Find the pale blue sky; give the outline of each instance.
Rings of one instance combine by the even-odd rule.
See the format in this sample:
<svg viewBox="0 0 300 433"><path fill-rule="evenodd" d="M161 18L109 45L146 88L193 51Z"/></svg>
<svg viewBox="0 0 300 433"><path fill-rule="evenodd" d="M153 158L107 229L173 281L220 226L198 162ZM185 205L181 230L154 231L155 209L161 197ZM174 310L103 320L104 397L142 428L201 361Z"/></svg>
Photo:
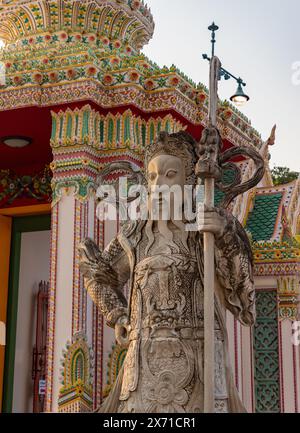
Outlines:
<svg viewBox="0 0 300 433"><path fill-rule="evenodd" d="M300 86L292 83L292 64L300 60L300 0L164 0L146 0L154 16L156 27L153 39L143 50L146 55L161 66L174 64L196 82L201 82L208 86L208 62L202 59L202 53L210 54L210 34L206 27L214 20L220 28L217 34L216 53L220 58L224 67L230 70L234 75L241 76L247 83L246 91L252 99L241 111L252 120L252 125L262 134L262 139L267 139L273 125L277 123L277 136L276 145L271 148L271 166L278 165L287 166L300 172ZM236 91L236 83L232 80L220 82L220 98L227 99Z"/></svg>

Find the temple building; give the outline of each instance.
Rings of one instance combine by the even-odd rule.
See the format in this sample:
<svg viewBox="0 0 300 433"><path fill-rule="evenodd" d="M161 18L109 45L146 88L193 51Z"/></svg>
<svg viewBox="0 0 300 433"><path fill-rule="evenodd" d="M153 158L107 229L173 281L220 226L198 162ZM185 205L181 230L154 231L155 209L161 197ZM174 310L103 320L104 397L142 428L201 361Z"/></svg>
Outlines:
<svg viewBox="0 0 300 433"><path fill-rule="evenodd" d="M119 222L101 222L96 216L96 193L100 171L113 162L125 161L142 170L145 145L151 145L160 131L176 132L184 129L198 140L207 123L208 107L208 90L203 84L196 84L174 66L161 68L143 54L142 49L152 38L155 26L152 14L142 0L0 0L0 40L4 43L0 54L0 215L0 404L3 412L85 412L94 410L109 393L126 354L126 348L116 345L113 330L104 325L103 318L85 291L79 269L78 244L89 235L103 248L118 231ZM292 342L292 328L299 319L300 261L300 179L285 185L274 186L269 167L269 147L275 139L263 140L245 116L226 100L219 105L218 124L225 149L236 146L254 147L265 159L266 173L259 186L236 198L231 211L247 229L254 253L257 320L253 328L242 327L228 312L227 320L231 358L236 384L243 402L249 412L300 412L300 347ZM244 158L234 162L242 168L244 181L253 175L253 164ZM220 200L222 193L217 191L216 200ZM230 171L223 174L230 181ZM114 176L125 174L120 169Z"/></svg>

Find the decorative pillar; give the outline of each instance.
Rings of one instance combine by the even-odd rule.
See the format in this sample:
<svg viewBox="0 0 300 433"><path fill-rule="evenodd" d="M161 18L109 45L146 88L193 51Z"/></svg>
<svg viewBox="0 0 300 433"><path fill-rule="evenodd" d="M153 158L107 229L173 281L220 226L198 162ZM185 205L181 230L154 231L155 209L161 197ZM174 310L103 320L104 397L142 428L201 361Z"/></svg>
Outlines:
<svg viewBox="0 0 300 433"><path fill-rule="evenodd" d="M65 394L66 384L70 385L67 378L63 379L63 390L59 379L62 355L67 341L73 342L74 336L80 333L83 345L92 344L91 304L88 308L87 294L83 287L83 281L79 271L78 245L88 234L93 238L94 216L94 194L96 177L98 172L98 167L94 120L96 113L87 106L82 109L68 110L64 112L52 113L52 133L51 144L53 152L53 160L51 167L53 174L52 187L53 191L50 286L47 367L46 411L54 412L58 411L58 398L60 405L65 402ZM88 410L85 403L75 404L78 395L73 393L74 401L71 405L72 410ZM90 379L85 377L84 388ZM84 394L86 398L87 392L85 387ZM78 385L74 380L72 386ZM89 398L92 402L92 392Z"/></svg>
<svg viewBox="0 0 300 433"><path fill-rule="evenodd" d="M278 309L279 331L279 349L281 388L281 412L288 413L298 413L300 410L300 383L299 364L300 360L299 353L299 346L294 346L292 336L293 336L292 323L299 320L298 308L300 289L300 283L299 276L286 276L278 278Z"/></svg>

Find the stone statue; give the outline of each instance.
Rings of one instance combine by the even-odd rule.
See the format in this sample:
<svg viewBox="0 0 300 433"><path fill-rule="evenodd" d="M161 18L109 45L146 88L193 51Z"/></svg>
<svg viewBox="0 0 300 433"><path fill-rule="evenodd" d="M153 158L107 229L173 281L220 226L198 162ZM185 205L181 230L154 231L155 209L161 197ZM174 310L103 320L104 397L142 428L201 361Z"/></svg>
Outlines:
<svg viewBox="0 0 300 433"><path fill-rule="evenodd" d="M255 296L252 271L252 254L247 235L238 221L224 208L205 209L198 222L198 231L186 231L185 221L175 220L171 202L169 217L165 219L127 222L123 226L117 236L102 253L94 242L88 238L80 247L81 268L85 281L85 286L93 300L103 314L108 325L114 328L117 342L128 345L127 355L112 391L98 411L112 413L190 413L203 412L203 334L204 330L203 309L203 231L209 231L215 234L216 289L215 287L215 412L246 412L236 389L229 361L225 314L227 308L243 325L251 326L255 319ZM188 133L182 132L174 134L161 133L157 141L146 152L145 168L149 190L156 185L195 185L197 181L195 170L200 147ZM121 290L128 281L130 291L128 302ZM151 191L149 192L149 207L152 203ZM207 129L205 133L208 137L212 133ZM184 206L184 200L179 205Z"/></svg>

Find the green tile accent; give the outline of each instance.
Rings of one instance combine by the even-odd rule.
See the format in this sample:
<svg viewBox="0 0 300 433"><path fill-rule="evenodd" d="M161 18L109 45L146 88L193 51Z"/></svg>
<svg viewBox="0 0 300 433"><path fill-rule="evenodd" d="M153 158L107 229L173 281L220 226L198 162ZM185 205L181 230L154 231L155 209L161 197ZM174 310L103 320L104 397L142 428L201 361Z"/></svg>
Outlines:
<svg viewBox="0 0 300 433"><path fill-rule="evenodd" d="M270 240L274 232L275 225L281 200L282 200L282 194L280 193L275 194L257 195L255 199L254 207L252 211L249 215L246 227L251 233L254 241Z"/></svg>

